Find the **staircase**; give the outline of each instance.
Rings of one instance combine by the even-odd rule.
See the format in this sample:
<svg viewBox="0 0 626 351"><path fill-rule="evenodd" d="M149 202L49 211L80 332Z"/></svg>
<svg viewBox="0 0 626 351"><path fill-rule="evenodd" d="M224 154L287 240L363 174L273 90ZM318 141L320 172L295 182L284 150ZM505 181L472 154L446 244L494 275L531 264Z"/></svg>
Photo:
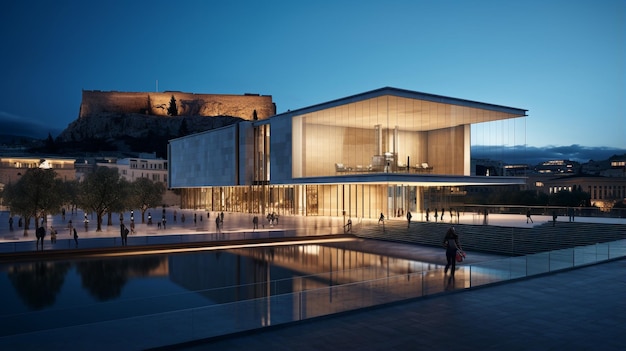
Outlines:
<svg viewBox="0 0 626 351"><path fill-rule="evenodd" d="M353 234L357 237L441 247L446 231L453 225L460 236L461 245L465 250L516 256L536 253L626 239L626 226L618 224L606 224L571 222L558 222L554 227L551 222L530 228L511 227L423 222L413 222L408 229L406 221L400 221L388 220L385 224L363 223L353 229Z"/></svg>

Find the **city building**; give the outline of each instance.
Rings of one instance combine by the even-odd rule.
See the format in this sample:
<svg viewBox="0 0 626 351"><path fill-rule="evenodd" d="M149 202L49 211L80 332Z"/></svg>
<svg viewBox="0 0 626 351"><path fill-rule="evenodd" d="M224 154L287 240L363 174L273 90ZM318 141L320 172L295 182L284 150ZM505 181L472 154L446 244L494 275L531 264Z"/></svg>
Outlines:
<svg viewBox="0 0 626 351"><path fill-rule="evenodd" d="M551 160L543 162L535 167L535 171L538 173L553 174L573 174L578 173L580 166L577 162L572 161L568 160Z"/></svg>
<svg viewBox="0 0 626 351"><path fill-rule="evenodd" d="M119 173L122 178L130 182L132 182L140 178L146 178L156 182L163 182L167 187L167 173L168 161L161 158L157 158L155 153L150 154L142 153L137 156L139 157L127 158L107 158L98 160L95 164L99 167L110 167L117 168Z"/></svg>
<svg viewBox="0 0 626 351"><path fill-rule="evenodd" d="M590 175L570 175L572 176L551 177L540 180L535 178L534 188L548 194L553 194L562 191L582 191L589 194L591 205L605 211L611 210L616 202L622 201L626 201L626 178L622 177L610 177Z"/></svg>
<svg viewBox="0 0 626 351"><path fill-rule="evenodd" d="M29 169L33 168L52 169L57 173L57 177L65 181L75 180L76 174L74 166L75 160L70 158L50 157L39 156L35 157L16 156L14 157L0 157L0 184L2 187L6 184L18 181L21 176Z"/></svg>
<svg viewBox="0 0 626 351"><path fill-rule="evenodd" d="M222 128L171 140L168 145L169 175L170 188L181 189L181 207L187 208L263 214L270 213L311 216L346 216L358 218L377 218L381 213L385 216L404 216L407 211L422 212L427 208L449 208L459 196L458 188L470 185L524 185L525 178L500 174L496 176L476 175L471 168L472 127L487 123L502 123L525 117L528 110L387 87L276 115L264 120L244 121ZM500 128L493 128L496 135Z"/></svg>
<svg viewBox="0 0 626 351"><path fill-rule="evenodd" d="M155 153L140 153L138 157L122 158L111 157L98 159L95 163L96 167L106 167L115 168L123 179L131 183L140 178L146 178L156 182L162 183L166 189L163 198L163 204L168 205L178 205L180 201L180 197L173 191L168 188L168 161L157 157Z"/></svg>

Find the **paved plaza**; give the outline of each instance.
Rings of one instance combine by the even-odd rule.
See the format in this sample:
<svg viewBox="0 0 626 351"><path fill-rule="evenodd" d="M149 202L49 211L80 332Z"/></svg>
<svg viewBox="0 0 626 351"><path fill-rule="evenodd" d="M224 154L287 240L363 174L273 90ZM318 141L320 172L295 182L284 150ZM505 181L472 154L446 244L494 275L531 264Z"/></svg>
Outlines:
<svg viewBox="0 0 626 351"><path fill-rule="evenodd" d="M166 226L159 228L158 223L162 216L162 208L146 210L145 220L150 212L153 218L153 225L141 224L141 214L138 210L134 212L136 227L136 233L130 236L129 243L132 244L132 237L213 233L217 233L215 217L219 212L211 212L207 219L208 212L200 210L183 210L169 206L166 210ZM86 228L84 224L84 212L79 210L75 213L67 213L64 221L60 215L47 216L46 229L53 228L59 233L56 239L69 242L72 238L69 228L69 220L77 229L80 240L94 238L111 238L107 245L121 245L118 239L120 235L119 224L119 214L115 213L111 219L111 225L107 225L108 221L106 215L103 219L102 231L96 232L96 217L90 213L86 214L89 222ZM320 217L280 216L277 223L272 224L260 215L257 232L284 230L292 230L298 235L322 235L343 233L344 225L347 221L347 217ZM28 236L24 236L23 228L18 228L18 217L14 216L13 231L9 230L9 212L0 210L0 243L16 243L30 241L35 241L35 230L32 225ZM551 216L533 216L533 223L527 223L525 215L507 214L489 214L489 225L510 227L529 228L553 221ZM223 225L221 229L221 233L253 232L253 214L225 213ZM458 219L452 220L448 215L442 223L451 224L483 224L483 217L475 213L460 213ZM587 223L597 223L626 224L626 218L582 217L576 217L576 222ZM354 218L353 223L355 230L363 223L377 223L376 219L364 219ZM45 237L44 249L67 248L62 244L56 246L50 245L50 234ZM415 213L412 222L417 223L422 219L423 214ZM130 212L125 212L124 223L129 226ZM392 217L386 220L406 222L405 218ZM567 216L560 216L556 222L568 221ZM177 219L173 220L175 210ZM185 221L181 221L184 213Z"/></svg>
<svg viewBox="0 0 626 351"><path fill-rule="evenodd" d="M270 329L266 329L190 344L166 348L173 350L244 350L248 349L287 350L543 350L624 350L624 330L626 319L626 259L476 289L466 290L399 303L319 318Z"/></svg>

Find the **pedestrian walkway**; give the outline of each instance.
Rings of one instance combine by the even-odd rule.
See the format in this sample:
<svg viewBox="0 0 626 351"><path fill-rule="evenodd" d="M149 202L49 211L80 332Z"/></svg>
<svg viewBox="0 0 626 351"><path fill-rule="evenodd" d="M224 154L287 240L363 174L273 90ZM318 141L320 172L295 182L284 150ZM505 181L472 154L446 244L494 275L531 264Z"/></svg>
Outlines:
<svg viewBox="0 0 626 351"><path fill-rule="evenodd" d="M292 230L299 235L326 235L343 233L348 217L326 217L280 216L273 225L259 214L259 229L253 231L253 219L256 214L234 213L226 213L220 232L240 232ZM149 212L153 218L153 225L142 223L140 211L134 211L136 227L135 236L151 236L169 234L180 235L184 234L217 233L215 217L219 212L209 212L202 210L182 210L176 207L166 207L166 227L159 228L158 223L162 216L162 208L148 209L145 214L146 222ZM69 220L76 227L80 238L118 238L120 234L120 221L118 213L113 214L109 225L107 216L103 217L102 231L96 232L96 217L91 213L87 213L88 225L84 226L84 212L80 209L75 213L67 213L64 220L60 214L47 216L46 229L54 228L58 233L58 239L71 239L69 228ZM551 216L533 216L534 223L526 223L526 215L506 214L490 214L488 224L492 226L531 228L553 221ZM24 237L24 229L18 227L18 217L14 216L13 230L9 230L9 211L1 211L0 216L0 242L14 242L35 241L35 228L32 224L28 234ZM480 224L484 221L478 213L462 213L453 219L448 217L438 223L451 224ZM576 222L589 223L626 224L626 218L584 217L576 217ZM363 223L376 223L377 219L367 219L355 218L351 220L356 228ZM130 212L124 212L123 224L130 225ZM407 221L402 217L391 217L386 221L403 222ZM412 221L418 224L420 215L415 213ZM556 222L567 221L567 217L561 216ZM45 241L50 243L50 234L46 235ZM44 246L44 249L53 249L53 246ZM177 219L173 220L175 210ZM185 221L181 221L184 213ZM194 213L196 220L194 224Z"/></svg>
<svg viewBox="0 0 626 351"><path fill-rule="evenodd" d="M159 227L157 219L162 217L162 209L151 209L145 212L145 223L142 223L140 212L134 211L135 225L135 232L128 237L128 246L171 242L173 236L177 236L179 240L194 240L205 241L237 239L244 237L257 237L271 233L278 233L284 236L311 236L335 234L343 234L343 219L338 217L317 217L281 216L271 224L266 218L259 218L258 230L253 228L253 214L231 213L224 213L224 219L218 229L215 220L218 212L197 211L168 207L165 212L166 224ZM122 246L120 234L120 219L117 213L112 216L110 225L105 215L100 231L96 231L96 217L88 212L87 217L89 221L85 227L84 212L78 210L76 214L67 213L64 220L61 215L48 216L45 225L48 231L44 241L43 250L71 249L76 247L70 228L70 222L78 230L78 248L111 247ZM12 252L35 251L35 232L34 225L24 236L24 228L18 227L16 216L14 220L13 230L9 230L9 212L0 212L0 223L7 223L0 226L0 252ZM58 231L56 244L51 243L50 227ZM124 212L123 223L130 226L130 212ZM149 212L153 218L152 226L147 224ZM176 220L174 220L174 211L176 211ZM86 242L85 239L97 239ZM184 213L185 221L181 221Z"/></svg>
<svg viewBox="0 0 626 351"><path fill-rule="evenodd" d="M164 348L170 350L235 350L254 349L285 350L523 350L624 350L623 332L626 321L626 259L616 261L475 289L458 291L415 300L323 317L302 322Z"/></svg>

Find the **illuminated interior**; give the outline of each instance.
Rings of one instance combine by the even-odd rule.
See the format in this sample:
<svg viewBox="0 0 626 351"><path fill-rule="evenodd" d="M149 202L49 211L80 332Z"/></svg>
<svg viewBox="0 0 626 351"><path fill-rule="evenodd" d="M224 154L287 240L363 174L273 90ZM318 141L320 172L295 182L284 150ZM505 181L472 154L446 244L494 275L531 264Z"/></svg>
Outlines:
<svg viewBox="0 0 626 351"><path fill-rule="evenodd" d="M293 118L293 178L343 175L366 172L399 172L456 175L470 175L470 125L514 118L521 115L511 113L389 95L385 95L299 115Z"/></svg>

